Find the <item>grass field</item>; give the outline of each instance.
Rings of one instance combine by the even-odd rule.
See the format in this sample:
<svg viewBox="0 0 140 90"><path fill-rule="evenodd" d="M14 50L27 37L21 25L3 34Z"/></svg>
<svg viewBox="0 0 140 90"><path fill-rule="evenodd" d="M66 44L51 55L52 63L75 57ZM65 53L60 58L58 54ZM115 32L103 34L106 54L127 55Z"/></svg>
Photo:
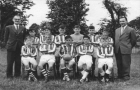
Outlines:
<svg viewBox="0 0 140 90"><path fill-rule="evenodd" d="M59 80L52 80L47 83L45 83L42 81L35 82L31 82L21 79L22 78L16 79L17 78L10 80L12 79L8 79L4 76L6 76L5 72L6 70L6 51L4 50L0 50L0 90L140 90L140 54L133 54L132 56L131 73L131 80L130 80L126 82L115 80L115 82L114 83L102 84L98 82L98 80L91 81L87 83L80 84L78 81L78 79L70 81L71 82L66 82ZM115 75L116 73L116 65L115 67Z"/></svg>

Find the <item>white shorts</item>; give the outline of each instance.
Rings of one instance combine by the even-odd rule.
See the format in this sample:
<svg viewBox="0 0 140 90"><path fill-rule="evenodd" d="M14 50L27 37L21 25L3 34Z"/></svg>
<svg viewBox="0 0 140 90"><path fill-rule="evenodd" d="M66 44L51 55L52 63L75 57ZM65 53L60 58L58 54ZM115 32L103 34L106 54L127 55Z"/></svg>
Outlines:
<svg viewBox="0 0 140 90"><path fill-rule="evenodd" d="M113 66L113 58L111 57L109 58L99 58L98 61L98 68L101 68L105 65L103 64L107 64L109 68L112 68Z"/></svg>
<svg viewBox="0 0 140 90"><path fill-rule="evenodd" d="M46 63L55 63L55 55L42 55L40 58L39 65L38 66L42 65Z"/></svg>
<svg viewBox="0 0 140 90"><path fill-rule="evenodd" d="M27 64L28 66L30 62L33 66L37 66L37 60L36 62L35 58L31 57L21 57L21 58L22 63L26 66Z"/></svg>
<svg viewBox="0 0 140 90"><path fill-rule="evenodd" d="M92 60L92 56L88 55L82 55L84 56L80 56L78 63L78 66L80 66L84 64L88 65L86 66L91 66L93 64Z"/></svg>
<svg viewBox="0 0 140 90"><path fill-rule="evenodd" d="M67 62L71 62L75 63L75 58L73 58L69 61ZM62 64L65 60L62 58L60 61L60 65L62 61Z"/></svg>

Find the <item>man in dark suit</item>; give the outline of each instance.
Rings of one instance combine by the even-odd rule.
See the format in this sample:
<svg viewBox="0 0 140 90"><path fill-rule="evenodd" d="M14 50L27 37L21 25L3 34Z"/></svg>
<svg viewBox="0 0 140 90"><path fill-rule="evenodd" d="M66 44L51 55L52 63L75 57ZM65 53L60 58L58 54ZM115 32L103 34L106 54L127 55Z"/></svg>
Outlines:
<svg viewBox="0 0 140 90"><path fill-rule="evenodd" d="M130 78L130 73L131 57L131 52L133 47L135 46L136 42L136 37L135 30L127 25L127 18L125 17L121 17L119 20L121 27L117 29L116 28L115 35L115 53L117 65L118 71L118 78L125 80L129 80Z"/></svg>
<svg viewBox="0 0 140 90"><path fill-rule="evenodd" d="M21 21L21 17L17 15L16 14L13 18L14 25L10 25L5 28L5 31L4 40L7 50L7 70L6 75L7 73L7 78L12 78L13 76L13 63L15 64L14 71L14 75L15 77L19 77L20 76L21 64L21 58L20 54L21 52L21 48L24 43L25 35L26 34L26 30L23 26L19 25Z"/></svg>

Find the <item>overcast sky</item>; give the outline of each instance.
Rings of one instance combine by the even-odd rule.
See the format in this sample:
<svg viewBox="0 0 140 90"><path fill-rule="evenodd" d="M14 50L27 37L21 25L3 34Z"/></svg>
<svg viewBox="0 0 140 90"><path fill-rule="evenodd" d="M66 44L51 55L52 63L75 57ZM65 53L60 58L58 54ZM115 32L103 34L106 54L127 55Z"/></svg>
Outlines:
<svg viewBox="0 0 140 90"><path fill-rule="evenodd" d="M104 7L102 3L103 0L85 0L88 5L89 3L89 10L87 14L89 14L86 17L86 18L88 21L87 20L87 25L90 25L92 22L95 27L97 31L99 28L98 24L102 18L109 18L109 14L107 10ZM46 5L46 0L31 0L36 4L29 10L25 12L28 14L32 14L34 15L30 17L29 20L29 25L28 23L27 28L32 24L35 23L39 24L43 21L48 19L46 19L46 14L47 14L49 10L47 4ZM128 14L127 12L128 17L128 21L130 21L134 19L139 16L140 16L140 0L114 0L122 4L126 7L128 7Z"/></svg>

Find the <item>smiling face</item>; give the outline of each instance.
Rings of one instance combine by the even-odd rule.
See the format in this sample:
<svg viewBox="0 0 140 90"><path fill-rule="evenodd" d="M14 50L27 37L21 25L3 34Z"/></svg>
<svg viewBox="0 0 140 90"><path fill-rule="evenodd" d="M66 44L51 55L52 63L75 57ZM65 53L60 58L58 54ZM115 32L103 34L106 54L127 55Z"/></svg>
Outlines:
<svg viewBox="0 0 140 90"><path fill-rule="evenodd" d="M124 18L120 18L119 20L121 27L123 27L127 25L127 21L126 18L122 17Z"/></svg>
<svg viewBox="0 0 140 90"><path fill-rule="evenodd" d="M83 39L84 44L88 44L90 41L90 39L86 37L84 38Z"/></svg>
<svg viewBox="0 0 140 90"><path fill-rule="evenodd" d="M75 35L76 34L80 34L81 29L79 28L74 28Z"/></svg>
<svg viewBox="0 0 140 90"><path fill-rule="evenodd" d="M60 35L65 34L65 29L61 28L59 28L59 34L62 34Z"/></svg>
<svg viewBox="0 0 140 90"><path fill-rule="evenodd" d="M51 33L52 32L48 29L42 29L41 32L43 35L50 35Z"/></svg>
<svg viewBox="0 0 140 90"><path fill-rule="evenodd" d="M108 38L109 34L108 32L104 31L103 30L102 37L103 38L105 39Z"/></svg>
<svg viewBox="0 0 140 90"><path fill-rule="evenodd" d="M14 24L19 25L21 21L21 17L19 16L14 16L13 20Z"/></svg>

